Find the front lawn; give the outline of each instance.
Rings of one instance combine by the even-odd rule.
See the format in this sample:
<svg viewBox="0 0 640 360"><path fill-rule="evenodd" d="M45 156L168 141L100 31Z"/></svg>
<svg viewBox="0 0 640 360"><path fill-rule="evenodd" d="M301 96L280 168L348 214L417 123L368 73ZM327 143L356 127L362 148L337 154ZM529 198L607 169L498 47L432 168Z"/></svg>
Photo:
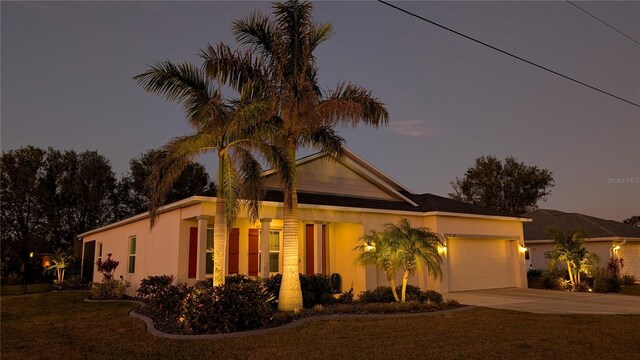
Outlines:
<svg viewBox="0 0 640 360"><path fill-rule="evenodd" d="M52 285L48 283L41 283L37 284L27 284L27 294L51 291L52 289ZM17 295L21 293L21 285L2 285L0 288L0 295Z"/></svg>
<svg viewBox="0 0 640 360"><path fill-rule="evenodd" d="M44 293L24 296L7 296L2 299L1 345L3 358L11 359L44 357L73 359L86 358L159 358L232 358L304 359L349 358L485 358L489 359L522 357L530 359L569 358L632 358L640 352L640 343L637 338L640 315L613 316L597 315L543 315L482 308L458 313L440 314L421 317L378 319L341 319L313 322L294 328L265 335L214 340L171 340L154 337L146 332L143 322L127 315L127 311L138 306L130 303L88 303L81 301L88 294L78 293Z"/></svg>
<svg viewBox="0 0 640 360"><path fill-rule="evenodd" d="M621 293L625 295L640 296L640 285L633 285L635 286L630 286L622 287L621 289Z"/></svg>

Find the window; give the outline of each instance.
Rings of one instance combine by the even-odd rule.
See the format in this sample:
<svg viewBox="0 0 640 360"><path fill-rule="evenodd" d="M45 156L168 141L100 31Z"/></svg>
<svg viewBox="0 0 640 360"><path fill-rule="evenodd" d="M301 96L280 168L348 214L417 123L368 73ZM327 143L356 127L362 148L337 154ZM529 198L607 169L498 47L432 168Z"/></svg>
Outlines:
<svg viewBox="0 0 640 360"><path fill-rule="evenodd" d="M213 274L213 269L214 265L213 260L213 246L214 242L213 241L214 233L213 229L207 229L207 235L206 256L206 274Z"/></svg>
<svg viewBox="0 0 640 360"><path fill-rule="evenodd" d="M270 230L269 245L269 259L270 259L269 263L270 267L269 271L272 273L278 273L280 268L279 269L280 251L280 238L281 230ZM261 264L261 254L259 250L259 260L259 264Z"/></svg>
<svg viewBox="0 0 640 360"><path fill-rule="evenodd" d="M99 244L98 242L97 256L97 260L100 261L102 260L103 248L103 244L101 241Z"/></svg>
<svg viewBox="0 0 640 360"><path fill-rule="evenodd" d="M135 271L136 248L136 238L137 237L133 236L129 238L129 258L128 269L128 273L134 273Z"/></svg>

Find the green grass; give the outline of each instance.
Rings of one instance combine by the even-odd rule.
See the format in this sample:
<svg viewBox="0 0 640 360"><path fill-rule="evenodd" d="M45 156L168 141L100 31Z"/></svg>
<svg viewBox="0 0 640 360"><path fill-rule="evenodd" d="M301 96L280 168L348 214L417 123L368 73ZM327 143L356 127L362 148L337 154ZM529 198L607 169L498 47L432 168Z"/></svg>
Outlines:
<svg viewBox="0 0 640 360"><path fill-rule="evenodd" d="M214 340L170 340L157 338L147 333L142 322L127 315L127 311L137 306L129 303L86 303L81 300L87 294L77 293L43 293L31 295L2 297L1 341L2 357L8 359L49 358L82 359L86 358L113 359L131 358L164 359L224 358L229 359L299 359L356 358L361 359L384 358L438 358L449 359L472 358L482 359L511 358L543 359L562 358L632 358L640 352L640 343L637 338L640 315L617 316L595 315L544 315L480 308L458 313L440 314L422 317L378 319L341 319L313 322L291 329L265 335Z"/></svg>
<svg viewBox="0 0 640 360"><path fill-rule="evenodd" d="M0 288L0 295L16 295L21 294L21 285L2 285ZM52 284L28 284L27 289L28 294L32 293L36 293L50 291L52 290Z"/></svg>
<svg viewBox="0 0 640 360"><path fill-rule="evenodd" d="M625 295L640 296L640 285L635 285L633 286L622 287L621 289L621 293Z"/></svg>

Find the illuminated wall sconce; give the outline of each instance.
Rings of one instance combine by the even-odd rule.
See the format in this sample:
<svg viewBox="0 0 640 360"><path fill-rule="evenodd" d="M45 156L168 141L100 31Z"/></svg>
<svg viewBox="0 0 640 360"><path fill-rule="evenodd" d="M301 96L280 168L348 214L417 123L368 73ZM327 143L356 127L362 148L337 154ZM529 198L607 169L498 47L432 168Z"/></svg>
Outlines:
<svg viewBox="0 0 640 360"><path fill-rule="evenodd" d="M443 244L438 246L438 250L439 254L446 254L447 250L447 248L446 244Z"/></svg>
<svg viewBox="0 0 640 360"><path fill-rule="evenodd" d="M620 245L615 245L614 247L613 245L613 250L616 251L618 251L620 249Z"/></svg>
<svg viewBox="0 0 640 360"><path fill-rule="evenodd" d="M528 250L529 249L521 245L519 245L519 249L521 253L526 253Z"/></svg>

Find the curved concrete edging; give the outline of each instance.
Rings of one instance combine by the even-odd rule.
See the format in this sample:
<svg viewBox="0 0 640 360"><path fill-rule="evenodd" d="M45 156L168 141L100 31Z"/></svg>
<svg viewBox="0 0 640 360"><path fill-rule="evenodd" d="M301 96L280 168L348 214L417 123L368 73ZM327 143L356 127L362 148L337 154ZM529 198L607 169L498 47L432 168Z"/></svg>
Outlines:
<svg viewBox="0 0 640 360"><path fill-rule="evenodd" d="M188 340L200 340L213 339L232 338L261 335L270 334L276 332L301 326L314 321L321 321L335 319L382 319L412 317L430 316L439 314L456 313L471 310L476 308L476 306L465 306L448 310L419 313L378 314L344 314L328 315L312 316L293 321L284 325L270 328L229 333L189 335L170 334L157 330L154 325L153 320L147 316L136 313L134 308L128 312L130 316L139 319L145 323L146 330L154 336L171 339ZM142 302L134 300L97 300L83 299L87 302L123 302L136 303L142 307L147 305Z"/></svg>

